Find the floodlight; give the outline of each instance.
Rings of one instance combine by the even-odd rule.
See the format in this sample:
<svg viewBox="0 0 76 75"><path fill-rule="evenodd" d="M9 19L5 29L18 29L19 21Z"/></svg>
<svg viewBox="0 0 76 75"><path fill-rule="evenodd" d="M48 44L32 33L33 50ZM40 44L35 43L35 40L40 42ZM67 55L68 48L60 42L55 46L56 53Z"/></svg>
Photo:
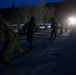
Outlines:
<svg viewBox="0 0 76 75"><path fill-rule="evenodd" d="M74 17L70 17L68 20L69 24L73 24L71 25L76 24L76 19Z"/></svg>

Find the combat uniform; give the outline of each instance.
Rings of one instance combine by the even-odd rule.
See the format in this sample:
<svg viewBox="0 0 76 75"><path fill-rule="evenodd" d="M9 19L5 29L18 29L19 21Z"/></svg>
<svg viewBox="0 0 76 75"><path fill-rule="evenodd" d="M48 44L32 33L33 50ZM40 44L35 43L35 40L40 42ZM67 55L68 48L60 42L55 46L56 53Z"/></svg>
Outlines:
<svg viewBox="0 0 76 75"><path fill-rule="evenodd" d="M29 45L29 50L32 50L33 46L32 47L32 43L34 39L34 33L36 26L35 22L34 24L34 19L36 18L32 17L31 16L31 20L27 23L25 25L24 29L27 33L26 34L26 39Z"/></svg>
<svg viewBox="0 0 76 75"><path fill-rule="evenodd" d="M57 27L54 19L52 22L51 29L52 27L51 34L51 38L54 38L52 37L56 38L57 34L56 35L57 31Z"/></svg>
<svg viewBox="0 0 76 75"><path fill-rule="evenodd" d="M20 46L17 42L15 33L14 33L13 29L8 22L7 22L1 18L0 19L0 26L4 33L4 36L5 40L3 46L3 47L0 53L1 63L4 65L6 66L4 67L8 67L10 63L9 62L9 57L11 53L15 50L24 56L28 55L25 53L25 52Z"/></svg>

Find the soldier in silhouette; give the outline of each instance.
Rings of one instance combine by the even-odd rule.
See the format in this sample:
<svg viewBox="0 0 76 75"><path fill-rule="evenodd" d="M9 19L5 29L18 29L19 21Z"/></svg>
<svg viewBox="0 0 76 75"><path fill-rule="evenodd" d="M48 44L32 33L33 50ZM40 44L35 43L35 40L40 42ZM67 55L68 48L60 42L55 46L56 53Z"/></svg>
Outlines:
<svg viewBox="0 0 76 75"><path fill-rule="evenodd" d="M34 39L34 34L36 26L35 21L35 17L33 15L30 19L30 21L25 24L23 28L25 33L26 33L26 37L27 35L26 39L28 43L29 47L29 51L33 49L33 47L32 43Z"/></svg>
<svg viewBox="0 0 76 75"><path fill-rule="evenodd" d="M27 53L21 48L16 39L16 36L13 29L8 22L1 18L0 19L0 30L4 31L3 32L5 41L4 40L3 46L0 52L0 58L1 62L4 66L0 71L1 72L7 71L10 67L11 64L10 63L9 58L11 53L15 50L19 53L25 57L27 56Z"/></svg>
<svg viewBox="0 0 76 75"><path fill-rule="evenodd" d="M63 33L63 27L64 25L62 20L60 20L60 35L64 34Z"/></svg>
<svg viewBox="0 0 76 75"><path fill-rule="evenodd" d="M52 19L51 30L51 38L56 38L57 36L56 32L57 34L57 28L55 18Z"/></svg>

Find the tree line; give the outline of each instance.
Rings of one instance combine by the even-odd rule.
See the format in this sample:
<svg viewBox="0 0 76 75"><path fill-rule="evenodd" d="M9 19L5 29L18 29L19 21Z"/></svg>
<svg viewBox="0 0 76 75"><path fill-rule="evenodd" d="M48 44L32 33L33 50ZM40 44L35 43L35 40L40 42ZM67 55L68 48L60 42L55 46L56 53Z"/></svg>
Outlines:
<svg viewBox="0 0 76 75"><path fill-rule="evenodd" d="M11 17L10 18L10 22L13 23L24 23L28 22L31 16L35 16L36 18L36 22L39 23L46 22L50 20L50 18L54 17L55 15L55 11L56 11L55 7L51 4L46 4L43 0L39 0L39 1L36 5L32 6L25 5L25 4L20 6L15 10L13 11Z"/></svg>

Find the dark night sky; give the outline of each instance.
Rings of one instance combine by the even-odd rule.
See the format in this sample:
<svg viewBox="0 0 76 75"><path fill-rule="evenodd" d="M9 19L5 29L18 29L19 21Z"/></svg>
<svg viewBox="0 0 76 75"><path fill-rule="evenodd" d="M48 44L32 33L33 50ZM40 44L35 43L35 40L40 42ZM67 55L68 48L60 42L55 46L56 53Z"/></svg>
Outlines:
<svg viewBox="0 0 76 75"><path fill-rule="evenodd" d="M15 5L15 6L19 6L23 4L31 5L35 5L39 0L0 0L0 8L6 8L11 7L12 3L13 1ZM47 3L52 2L57 2L62 1L64 0L44 0L46 4Z"/></svg>

